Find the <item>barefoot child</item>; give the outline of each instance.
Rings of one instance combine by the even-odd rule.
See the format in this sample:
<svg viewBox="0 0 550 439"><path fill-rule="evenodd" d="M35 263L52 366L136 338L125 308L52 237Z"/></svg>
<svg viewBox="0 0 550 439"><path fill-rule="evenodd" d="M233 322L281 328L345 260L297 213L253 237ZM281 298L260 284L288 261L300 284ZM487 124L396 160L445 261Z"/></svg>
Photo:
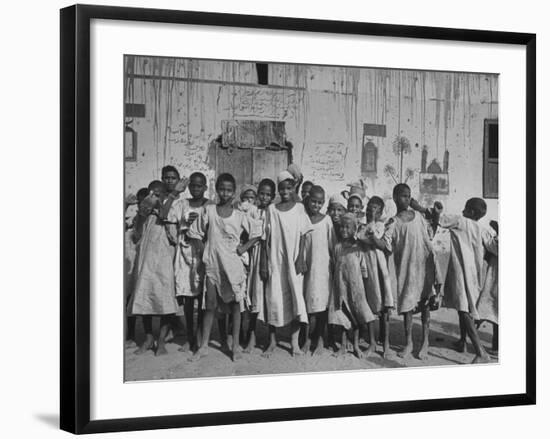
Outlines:
<svg viewBox="0 0 550 439"><path fill-rule="evenodd" d="M441 209L436 206L435 211L439 226L449 229L451 236L451 250L448 270L444 286L443 305L458 310L461 331L468 335L473 343L476 354L473 363L485 362L489 360L488 355L482 345L476 328L474 324L474 320L480 320L477 305L481 290L484 264L484 256L485 250L496 255L498 251L497 242L494 236L478 222L486 213L487 208L485 201L479 198L470 198L466 203L461 216L457 215L439 215Z"/></svg>
<svg viewBox="0 0 550 439"><path fill-rule="evenodd" d="M275 183L270 179L263 179L258 186L257 202L258 208L255 215L255 219L258 220L261 226L261 240L250 240L251 245L250 254L250 270L248 278L247 294L249 301L249 318L247 334L247 345L244 352L250 353L256 345L256 325L258 317L261 321L265 321L265 280L267 280L267 273L261 273L261 254L265 249L265 231L266 211L268 207L272 202L275 196Z"/></svg>
<svg viewBox="0 0 550 439"><path fill-rule="evenodd" d="M413 312L417 309L421 310L422 326L422 343L418 356L421 360L426 358L429 344L429 322L430 316L429 303L435 274L433 265L431 242L428 233L428 226L420 214L409 208L411 197L411 192L408 185L401 183L395 186L393 190L393 198L398 212L389 222L388 236L393 254L397 281L397 312L404 316L404 321L406 344L400 356L407 359L413 352L412 326Z"/></svg>
<svg viewBox="0 0 550 439"><path fill-rule="evenodd" d="M358 239L364 250L368 270L367 287L367 301L373 314L379 315L379 323L380 339L383 344L384 359L389 352L389 317L391 309L395 307L392 293L390 276L385 252L389 251L385 226L381 218L384 208L384 202L380 197L374 196L369 199L366 209L366 225L361 227L358 232ZM375 336L370 333L370 340L372 344Z"/></svg>
<svg viewBox="0 0 550 439"><path fill-rule="evenodd" d="M135 353L139 355L154 347L154 340L152 326L152 317L157 315L161 317L160 332L155 355L161 355L166 354L165 341L171 322L177 310L175 295L173 258L175 249L169 240L166 225L159 215L162 200L166 198L166 188L163 182L153 181L148 187L150 194L142 201L136 224L136 236L139 240L136 273L136 282L134 291L128 307L130 315L142 315L144 328L146 337L144 342Z"/></svg>
<svg viewBox="0 0 550 439"><path fill-rule="evenodd" d="M491 220L490 225L495 232L494 243L490 252L486 252L487 268L483 285L477 304L479 319L478 324L484 321L491 323L493 331L491 354L494 355L498 354L498 223Z"/></svg>
<svg viewBox="0 0 550 439"><path fill-rule="evenodd" d="M334 296L335 308L341 311L349 321L349 325L353 330L353 352L359 358L363 358L364 354L359 347L359 328L368 324L370 332L374 333L375 316L371 311L366 299L366 294L368 270L364 253L359 246L355 238L357 230L357 217L351 213L347 213L341 218L340 229L340 241L336 244L334 254L335 263L334 274ZM347 350L346 331L342 331L342 341L338 355L344 354ZM375 350L375 344L372 340L365 355L371 355Z"/></svg>
<svg viewBox="0 0 550 439"><path fill-rule="evenodd" d="M207 354L211 330L215 311L231 314L233 334L233 342L230 348L233 361L241 357L239 338L242 302L245 298L246 288L246 276L243 264L237 252L242 232L251 233L249 218L243 213L233 208L232 203L236 187L235 179L231 174L223 173L218 178L216 182L216 191L219 199L218 204L204 206L199 217L192 225L189 231L189 237L195 240L196 245L202 246L203 240L206 237L203 255L206 288L201 345L192 358L196 360Z"/></svg>
<svg viewBox="0 0 550 439"><path fill-rule="evenodd" d="M178 242L174 264L175 272L176 297L179 303L183 303L183 307L185 319L187 339L185 343L178 351L185 352L190 350L194 351L200 343L200 334L202 319L202 297L204 285L204 267L202 261L201 246L196 246L194 241L190 239L188 232L191 226L198 217L203 207L211 202L204 195L207 188L207 180L205 174L198 172L190 174L188 186L191 198L183 198L178 191L178 198L173 202L168 215L167 221L179 225ZM197 305L197 332L195 332L194 317L195 302Z"/></svg>
<svg viewBox="0 0 550 439"><path fill-rule="evenodd" d="M308 270L304 277L304 294L310 327L305 350L307 352L312 341L313 343L313 354L319 355L323 352L324 346L323 336L327 322L327 312L332 282L332 270L331 257L336 241L333 224L329 216L319 213L325 202L325 192L321 186L312 186L308 196L305 200L306 211L312 224L312 231L305 236L305 251L306 263Z"/></svg>
<svg viewBox="0 0 550 439"><path fill-rule="evenodd" d="M307 313L303 293L303 273L305 272L304 249L305 234L311 230L311 223L302 204L295 201L294 177L287 171L282 171L278 177L278 188L281 201L275 205L269 205L266 216L267 232L267 253L270 271L265 294L267 315L266 319L269 326L270 342L264 354L268 356L273 352L276 346L276 329L290 324L292 333L291 340L292 355L298 355L302 354L299 344L300 323L307 323Z"/></svg>

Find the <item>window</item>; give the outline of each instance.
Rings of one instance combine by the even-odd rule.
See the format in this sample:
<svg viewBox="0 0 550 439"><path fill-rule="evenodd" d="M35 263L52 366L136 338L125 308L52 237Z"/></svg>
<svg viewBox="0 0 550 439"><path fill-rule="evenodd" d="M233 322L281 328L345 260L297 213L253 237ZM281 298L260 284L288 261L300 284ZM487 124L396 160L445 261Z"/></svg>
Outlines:
<svg viewBox="0 0 550 439"><path fill-rule="evenodd" d="M263 85L268 85L268 64L264 63L256 63L256 67L258 78L258 84Z"/></svg>
<svg viewBox="0 0 550 439"><path fill-rule="evenodd" d="M485 198L498 198L498 159L499 155L498 138L498 119L485 119L484 123L483 166L483 194Z"/></svg>

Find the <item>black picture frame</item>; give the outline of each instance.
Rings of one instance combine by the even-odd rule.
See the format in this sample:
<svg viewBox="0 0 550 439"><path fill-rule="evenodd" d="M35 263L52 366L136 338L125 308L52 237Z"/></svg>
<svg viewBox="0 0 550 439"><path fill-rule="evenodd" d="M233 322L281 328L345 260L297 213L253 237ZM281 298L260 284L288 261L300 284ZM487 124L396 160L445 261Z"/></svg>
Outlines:
<svg viewBox="0 0 550 439"><path fill-rule="evenodd" d="M535 311L536 289L536 34L352 22L167 10L118 7L76 5L60 10L61 132L60 158L61 172L61 247L60 296L61 318L60 425L62 429L76 434L183 427L338 417L536 404L536 316ZM90 22L95 19L169 23L362 35L521 45L526 47L526 143L527 147L526 239L526 392L506 395L308 407L217 413L190 414L122 419L90 420L90 145Z"/></svg>

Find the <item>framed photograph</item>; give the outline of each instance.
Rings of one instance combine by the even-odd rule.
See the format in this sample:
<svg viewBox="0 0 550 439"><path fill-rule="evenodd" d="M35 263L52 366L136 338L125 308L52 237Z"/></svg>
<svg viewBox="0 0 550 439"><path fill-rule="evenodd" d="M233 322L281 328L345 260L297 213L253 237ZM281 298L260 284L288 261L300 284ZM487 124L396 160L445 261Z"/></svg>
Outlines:
<svg viewBox="0 0 550 439"><path fill-rule="evenodd" d="M61 9L61 428L73 434L535 404L535 260L536 254L535 217L535 75L536 39L534 34L228 14L79 5Z"/></svg>

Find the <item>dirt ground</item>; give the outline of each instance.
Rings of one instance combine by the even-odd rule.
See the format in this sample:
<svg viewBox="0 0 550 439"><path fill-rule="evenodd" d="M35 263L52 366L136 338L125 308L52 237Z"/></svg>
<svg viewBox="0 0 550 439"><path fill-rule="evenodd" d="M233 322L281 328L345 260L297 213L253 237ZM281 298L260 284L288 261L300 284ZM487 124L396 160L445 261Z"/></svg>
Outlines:
<svg viewBox="0 0 550 439"><path fill-rule="evenodd" d="M190 362L191 353L177 351L185 340L185 335L177 336L167 344L168 355L156 357L151 350L140 356L134 354L135 346L125 348L125 381L140 381L202 377L246 375L347 370L425 366L436 365L458 365L471 363L474 357L474 352L470 343L466 353L460 353L453 349L452 342L458 338L459 332L456 311L443 308L432 314L431 323L429 359L421 362L416 356L405 361L397 355L404 344L403 324L401 317L393 316L390 323L390 341L393 352L384 360L381 355L381 346L377 346L377 353L361 361L350 352L341 357L334 356L332 350L326 349L322 355L314 356L310 354L296 357L290 355L290 335L286 327L280 332L278 349L268 358L261 357L262 347L267 339L267 328L258 322L258 346L251 354L243 354L243 358L235 362L231 360L229 354L221 349L217 332L214 328L208 356L202 358L194 362ZM492 326L484 323L480 329L480 336L484 345L489 349L491 342ZM418 314L414 319L413 333L415 348L420 346L421 330L420 318ZM139 343L143 338L143 333L139 321L136 330ZM367 343L362 340L360 346L364 351L368 347ZM497 362L499 358L493 357L491 361Z"/></svg>

